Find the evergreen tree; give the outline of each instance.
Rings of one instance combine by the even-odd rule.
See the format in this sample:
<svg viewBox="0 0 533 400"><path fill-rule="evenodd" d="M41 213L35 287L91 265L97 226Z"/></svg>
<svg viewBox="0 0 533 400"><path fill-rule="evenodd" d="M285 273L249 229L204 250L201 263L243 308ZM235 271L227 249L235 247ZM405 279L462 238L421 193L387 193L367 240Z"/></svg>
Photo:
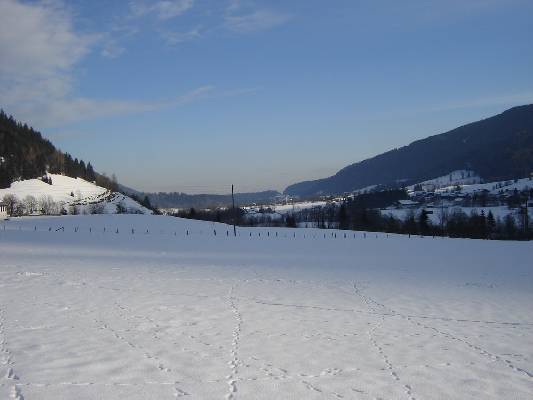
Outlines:
<svg viewBox="0 0 533 400"><path fill-rule="evenodd" d="M419 225L420 233L423 234L427 234L429 231L429 219L427 210L423 209L420 214L419 217Z"/></svg>
<svg viewBox="0 0 533 400"><path fill-rule="evenodd" d="M496 228L496 222L493 214L492 211L489 210L489 212L487 216L487 223L486 221L487 229L487 237L492 238Z"/></svg>
<svg viewBox="0 0 533 400"><path fill-rule="evenodd" d="M348 229L349 227L349 220L346 208L346 204L342 203L339 209L339 214L338 218L339 222L339 229Z"/></svg>

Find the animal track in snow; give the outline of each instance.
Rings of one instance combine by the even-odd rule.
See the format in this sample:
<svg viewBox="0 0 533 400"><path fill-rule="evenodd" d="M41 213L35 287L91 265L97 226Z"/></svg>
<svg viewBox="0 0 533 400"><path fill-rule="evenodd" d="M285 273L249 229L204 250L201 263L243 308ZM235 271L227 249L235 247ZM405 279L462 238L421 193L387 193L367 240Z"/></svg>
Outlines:
<svg viewBox="0 0 533 400"><path fill-rule="evenodd" d="M242 325L242 317L237 306L236 299L233 295L234 289L234 285L232 285L228 295L228 302L235 321L235 323L232 335L231 349L230 351L231 359L228 363L231 373L226 377L229 391L225 397L227 400L234 399L237 391L237 386L238 368L240 364L239 355L239 344Z"/></svg>
<svg viewBox="0 0 533 400"><path fill-rule="evenodd" d="M5 332L5 317L4 310L0 308L0 365L7 367L4 374L5 379L9 381L19 381L19 378L15 372L13 367L14 363L12 359L11 351L7 348L7 342ZM15 400L24 400L24 398L17 382L11 386L10 399Z"/></svg>

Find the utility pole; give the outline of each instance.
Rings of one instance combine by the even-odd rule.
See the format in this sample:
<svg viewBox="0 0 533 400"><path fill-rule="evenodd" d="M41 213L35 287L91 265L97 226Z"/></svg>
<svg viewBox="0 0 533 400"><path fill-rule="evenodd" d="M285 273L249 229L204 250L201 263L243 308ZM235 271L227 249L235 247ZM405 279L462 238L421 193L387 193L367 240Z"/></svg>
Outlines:
<svg viewBox="0 0 533 400"><path fill-rule="evenodd" d="M235 209L234 192L234 187L233 183L231 188L232 196L232 208L233 226L234 235L236 238L236 234L235 217Z"/></svg>
<svg viewBox="0 0 533 400"><path fill-rule="evenodd" d="M527 239L528 236L529 226L529 224L528 204L530 197L530 196L529 192L527 192L527 196L525 201L525 205L523 209L524 214L523 217L524 233Z"/></svg>

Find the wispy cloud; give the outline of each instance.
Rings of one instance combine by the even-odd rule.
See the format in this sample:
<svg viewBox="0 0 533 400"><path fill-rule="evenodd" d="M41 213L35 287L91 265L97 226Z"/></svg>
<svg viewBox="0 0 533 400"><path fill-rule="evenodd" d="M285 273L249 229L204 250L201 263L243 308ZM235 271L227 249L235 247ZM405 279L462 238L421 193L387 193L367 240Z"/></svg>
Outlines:
<svg viewBox="0 0 533 400"><path fill-rule="evenodd" d="M202 37L202 28L199 26L194 28L187 31L182 32L167 30L160 30L160 35L163 39L165 43L172 46L182 43L188 42Z"/></svg>
<svg viewBox="0 0 533 400"><path fill-rule="evenodd" d="M0 104L9 111L17 112L32 108L36 105L63 99L71 93L73 79L72 70L89 52L98 39L98 35L84 35L76 33L73 27L71 15L56 1L37 4L24 3L14 0L1 0L0 5L0 73Z"/></svg>
<svg viewBox="0 0 533 400"><path fill-rule="evenodd" d="M192 8L194 4L194 0L165 0L153 2L149 2L141 0L135 0L130 2L130 6L131 16L135 17L139 17L151 14L156 16L159 20L166 20L174 18L183 14L187 11Z"/></svg>
<svg viewBox="0 0 533 400"><path fill-rule="evenodd" d="M144 101L119 100L115 99L109 100L100 100L81 97L67 97L51 99L51 101L22 105L19 109L25 114L31 115L31 120L37 122L39 126L48 127L62 126L71 123L82 121L128 114L155 111L167 108L180 106L192 103L196 101L214 96L214 87L210 86L203 86L168 100Z"/></svg>
<svg viewBox="0 0 533 400"><path fill-rule="evenodd" d="M263 8L258 8L254 3L250 2L245 3L239 0L232 0L227 8L224 19L225 25L229 30L240 33L250 33L270 29L288 22L291 18L291 16L271 9Z"/></svg>
<svg viewBox="0 0 533 400"><path fill-rule="evenodd" d="M156 111L164 108L180 106L211 97L231 95L224 92L216 93L214 86L203 86L166 100L138 101L115 99L96 99L74 94L75 73L86 55L103 43L103 55L114 58L124 50L106 34L94 35L84 35L75 31L73 24L73 18L57 0L40 3L28 3L15 0L0 0L0 81L0 106L20 119L30 122L40 127L57 127L79 121L131 113Z"/></svg>

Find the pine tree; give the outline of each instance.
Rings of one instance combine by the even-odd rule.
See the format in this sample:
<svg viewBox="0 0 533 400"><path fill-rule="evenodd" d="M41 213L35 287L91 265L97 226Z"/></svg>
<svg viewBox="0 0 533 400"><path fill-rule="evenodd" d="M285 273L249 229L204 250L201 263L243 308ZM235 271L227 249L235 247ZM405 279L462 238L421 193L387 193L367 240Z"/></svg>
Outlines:
<svg viewBox="0 0 533 400"><path fill-rule="evenodd" d="M487 223L486 221L487 229L487 236L488 238L492 238L496 228L496 222L493 214L491 210L489 210L489 212L487 216Z"/></svg>
<svg viewBox="0 0 533 400"><path fill-rule="evenodd" d="M420 214L419 219L419 225L420 233L423 234L427 234L429 231L429 219L427 210L423 209Z"/></svg>

